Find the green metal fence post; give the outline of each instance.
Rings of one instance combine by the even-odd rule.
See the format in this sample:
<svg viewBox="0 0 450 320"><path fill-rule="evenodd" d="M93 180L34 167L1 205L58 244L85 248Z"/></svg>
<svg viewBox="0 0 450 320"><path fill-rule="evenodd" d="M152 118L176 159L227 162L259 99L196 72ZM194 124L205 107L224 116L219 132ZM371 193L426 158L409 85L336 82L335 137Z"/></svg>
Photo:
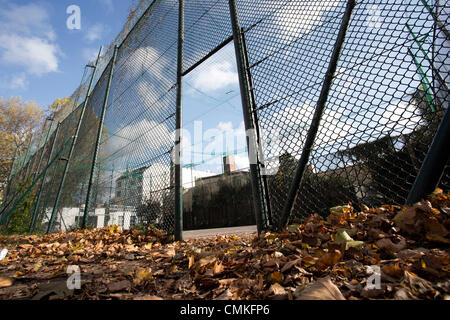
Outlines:
<svg viewBox="0 0 450 320"><path fill-rule="evenodd" d="M236 58L239 80L244 118L244 123L247 134L247 142L250 164L250 172L253 198L258 234L261 234L263 227L263 216L265 216L266 211L264 207L265 203L262 194L264 186L260 175L260 171L258 162L258 145L255 121L252 110L253 105L251 88L249 76L249 67L247 63L246 54L242 31L239 23L236 0L229 0L229 5L232 28Z"/></svg>
<svg viewBox="0 0 450 320"><path fill-rule="evenodd" d="M91 196L91 190L94 178L95 167L96 167L98 156L100 142L103 130L103 126L106 112L106 109L109 97L112 80L114 72L114 69L116 62L118 48L119 47L115 46L113 56L111 60L111 64L109 77L106 90L103 104L99 123L94 152L90 174L89 182L88 182L86 199L83 218L82 225L82 229L86 229L89 212Z"/></svg>
<svg viewBox="0 0 450 320"><path fill-rule="evenodd" d="M35 205L32 218L29 229L29 233L33 233L35 225L37 218L39 208L39 204L41 199L43 189L45 182L47 172L46 170L44 174L43 174L41 183L37 197L35 204ZM60 123L58 122L55 132L55 136L52 143L49 156L48 161L51 161L55 146L56 142L57 141L60 128Z"/></svg>
<svg viewBox="0 0 450 320"><path fill-rule="evenodd" d="M450 148L447 146L450 138L450 114L449 109L447 109L437 131L419 172L411 189L406 202L408 204L413 204L419 201L435 190L443 174L450 155Z"/></svg>
<svg viewBox="0 0 450 320"><path fill-rule="evenodd" d="M96 74L98 64L101 54L102 48L100 48L97 58L95 66L93 66L94 70L91 76L82 108L81 113L79 117L75 133L73 137L72 136L72 141L68 156L58 190L50 218L47 229L47 234L50 232L56 216L56 212L64 185L68 170L69 170L71 158L77 141L82 122L85 112L87 104L89 100L92 84Z"/></svg>
<svg viewBox="0 0 450 320"><path fill-rule="evenodd" d="M182 139L181 133L182 125L182 84L184 45L184 0L179 0L178 38L177 69L176 106L176 126L175 149L175 232L174 236L176 241L182 241L183 239L182 233L183 229L183 201L182 178L182 163L181 165Z"/></svg>
<svg viewBox="0 0 450 320"><path fill-rule="evenodd" d="M281 229L287 225L295 200L305 172L320 124L323 112L324 112L332 82L337 66L340 55L352 14L354 8L356 4L356 0L348 0L337 38L333 50L317 104L305 142L302 153L298 163L297 167L282 214L278 228Z"/></svg>

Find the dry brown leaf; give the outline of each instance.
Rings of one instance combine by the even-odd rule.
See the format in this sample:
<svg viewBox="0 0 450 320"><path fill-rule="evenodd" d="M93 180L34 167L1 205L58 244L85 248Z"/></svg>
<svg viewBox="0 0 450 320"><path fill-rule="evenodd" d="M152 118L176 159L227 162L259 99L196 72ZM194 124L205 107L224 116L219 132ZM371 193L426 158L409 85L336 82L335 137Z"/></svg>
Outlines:
<svg viewBox="0 0 450 320"><path fill-rule="evenodd" d="M334 285L329 276L318 280L310 285L301 292L296 298L298 300L345 300L345 298L337 287Z"/></svg>
<svg viewBox="0 0 450 320"><path fill-rule="evenodd" d="M215 256L211 255L201 259L198 261L197 262L194 267L195 270L198 271L203 267L213 263L218 259Z"/></svg>
<svg viewBox="0 0 450 320"><path fill-rule="evenodd" d="M406 289L405 288L401 288L397 290L394 296L394 299L397 300L417 300L419 299L412 294Z"/></svg>
<svg viewBox="0 0 450 320"><path fill-rule="evenodd" d="M406 248L407 245L405 240L401 239L400 243L395 244L389 239L388 238L384 238L377 241L376 244L380 249L385 251L391 254L394 254Z"/></svg>
<svg viewBox="0 0 450 320"><path fill-rule="evenodd" d="M427 233L426 235L426 239L430 241L442 244L450 244L450 239L445 238L437 234Z"/></svg>
<svg viewBox="0 0 450 320"><path fill-rule="evenodd" d="M436 291L430 282L422 278L411 272L405 271L404 274L404 278L401 284L405 287L409 289L414 295L424 298L434 298Z"/></svg>
<svg viewBox="0 0 450 320"><path fill-rule="evenodd" d="M234 296L233 295L229 289L226 289L223 293L216 297L214 300L232 300L230 299Z"/></svg>
<svg viewBox="0 0 450 320"><path fill-rule="evenodd" d="M195 260L194 256L190 256L189 258L189 262L188 269L191 269L193 267Z"/></svg>
<svg viewBox="0 0 450 320"><path fill-rule="evenodd" d="M269 289L269 292L274 295L282 295L287 294L285 288L278 283L274 283Z"/></svg>
<svg viewBox="0 0 450 320"><path fill-rule="evenodd" d="M152 269L144 269L139 271L138 270L136 277L133 281L136 285L139 285L144 282L153 280L153 276L151 270Z"/></svg>
<svg viewBox="0 0 450 320"><path fill-rule="evenodd" d="M383 266L381 269L383 272L384 273L392 277L398 278L402 277L402 276L404 272L399 263L393 263Z"/></svg>
<svg viewBox="0 0 450 320"><path fill-rule="evenodd" d="M323 267L332 266L336 264L340 259L342 257L342 253L338 250L334 250L334 251L329 252L322 255L316 263L317 266L319 267Z"/></svg>
<svg viewBox="0 0 450 320"><path fill-rule="evenodd" d="M224 268L222 263L220 263L216 262L214 266L213 273L215 275L217 275L223 272Z"/></svg>
<svg viewBox="0 0 450 320"><path fill-rule="evenodd" d="M283 273L291 269L293 266L298 265L301 263L301 259L296 259L288 262L282 267L281 272Z"/></svg>
<svg viewBox="0 0 450 320"><path fill-rule="evenodd" d="M171 247L173 248L168 248L164 250L161 256L161 257L168 258L173 258L175 256L176 252L175 253L175 248Z"/></svg>
<svg viewBox="0 0 450 320"><path fill-rule="evenodd" d="M58 281L37 285L39 292L34 296L33 296L32 300L41 300L45 299L54 300L61 300L73 294L73 290L68 289L66 280Z"/></svg>
<svg viewBox="0 0 450 320"><path fill-rule="evenodd" d="M131 283L127 280L121 280L123 281L118 281L108 284L108 288L110 292L115 292L122 291L126 289L131 287Z"/></svg>
<svg viewBox="0 0 450 320"><path fill-rule="evenodd" d="M9 287L13 285L13 279L12 279L8 277L6 277L0 276L0 288L2 288Z"/></svg>
<svg viewBox="0 0 450 320"><path fill-rule="evenodd" d="M281 283L283 281L284 277L284 276L281 272L277 271L277 272L272 273L270 277L271 281L274 283Z"/></svg>
<svg viewBox="0 0 450 320"><path fill-rule="evenodd" d="M436 217L431 217L426 220L424 224L425 230L429 233L438 235L442 237L446 237L448 235L448 231L445 227L445 226L440 223Z"/></svg>

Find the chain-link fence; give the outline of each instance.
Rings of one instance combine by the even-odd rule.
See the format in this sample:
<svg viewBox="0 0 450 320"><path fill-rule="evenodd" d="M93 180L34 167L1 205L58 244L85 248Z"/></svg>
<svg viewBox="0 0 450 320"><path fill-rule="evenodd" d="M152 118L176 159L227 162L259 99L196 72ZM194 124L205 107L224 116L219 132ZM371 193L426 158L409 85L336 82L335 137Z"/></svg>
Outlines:
<svg viewBox="0 0 450 320"><path fill-rule="evenodd" d="M323 85L337 40L344 42L339 57L315 139L292 210L295 218L316 212L326 215L329 207L346 203L374 205L385 203L403 204L419 170L444 112L448 107L448 66L449 42L431 13L437 11L444 25L448 26L448 1L437 3L421 1L358 1L353 9L344 40L337 38L342 24L347 1L270 1L256 1L250 6L243 4L240 11L244 28L254 25L251 30L245 33L255 96L261 130L279 134L277 149L265 148L264 155L268 160L275 155L275 161L266 160L265 167L276 167L278 172L268 180L271 208L275 218L280 217L283 212L299 159L303 154ZM266 12L259 22L255 12ZM448 190L448 179L443 179L441 185Z"/></svg>
<svg viewBox="0 0 450 320"><path fill-rule="evenodd" d="M176 172L181 170L175 131L181 119L181 81L227 44L234 42L245 126L253 134L248 140L250 167L246 176L252 187L246 189L246 195L252 202L259 230L276 227L313 213L326 215L330 207L347 203L375 206L383 203L404 204L420 171L439 126L448 107L449 1L426 0L296 1L292 0L252 1L161 0L142 2L124 30L94 66L87 67L82 83L71 99L77 107L58 124L48 121L42 135L31 140L29 147L18 151L0 216L4 225L16 216L21 203L29 199L27 218L32 231L48 232L81 227L101 227L114 224L127 228L139 225L154 226L172 233L176 231L176 222L182 219L180 204L176 199L183 191L183 184ZM446 190L450 189L448 163L438 185ZM188 217L190 226L196 221L196 212L191 210ZM448 161L448 155L444 152L437 156ZM207 215L207 208L202 208L202 215Z"/></svg>

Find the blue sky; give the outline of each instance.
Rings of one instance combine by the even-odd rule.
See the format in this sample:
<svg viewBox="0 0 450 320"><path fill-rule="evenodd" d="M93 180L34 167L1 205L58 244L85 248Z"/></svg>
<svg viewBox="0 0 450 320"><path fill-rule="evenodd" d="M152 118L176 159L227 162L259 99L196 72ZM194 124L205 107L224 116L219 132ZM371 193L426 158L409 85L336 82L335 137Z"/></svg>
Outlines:
<svg viewBox="0 0 450 320"><path fill-rule="evenodd" d="M55 98L69 96L79 84L86 64L91 57L95 56L101 45L107 46L120 31L126 20L132 0L60 0L56 1L0 0L0 38L2 43L0 47L0 97L20 96L26 100L34 100L41 106L46 106L52 103ZM78 5L81 10L81 30L69 30L65 24L69 16L65 10L71 5Z"/></svg>

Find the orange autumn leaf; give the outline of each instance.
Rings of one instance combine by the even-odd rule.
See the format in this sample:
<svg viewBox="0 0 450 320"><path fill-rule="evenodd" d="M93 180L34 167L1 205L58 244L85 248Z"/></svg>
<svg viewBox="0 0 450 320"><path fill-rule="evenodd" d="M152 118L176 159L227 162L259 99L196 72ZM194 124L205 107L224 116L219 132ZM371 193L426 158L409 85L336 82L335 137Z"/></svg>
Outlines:
<svg viewBox="0 0 450 320"><path fill-rule="evenodd" d="M273 273L272 273L270 277L271 281L274 283L281 283L283 281L284 277L282 273L278 271L277 271Z"/></svg>

